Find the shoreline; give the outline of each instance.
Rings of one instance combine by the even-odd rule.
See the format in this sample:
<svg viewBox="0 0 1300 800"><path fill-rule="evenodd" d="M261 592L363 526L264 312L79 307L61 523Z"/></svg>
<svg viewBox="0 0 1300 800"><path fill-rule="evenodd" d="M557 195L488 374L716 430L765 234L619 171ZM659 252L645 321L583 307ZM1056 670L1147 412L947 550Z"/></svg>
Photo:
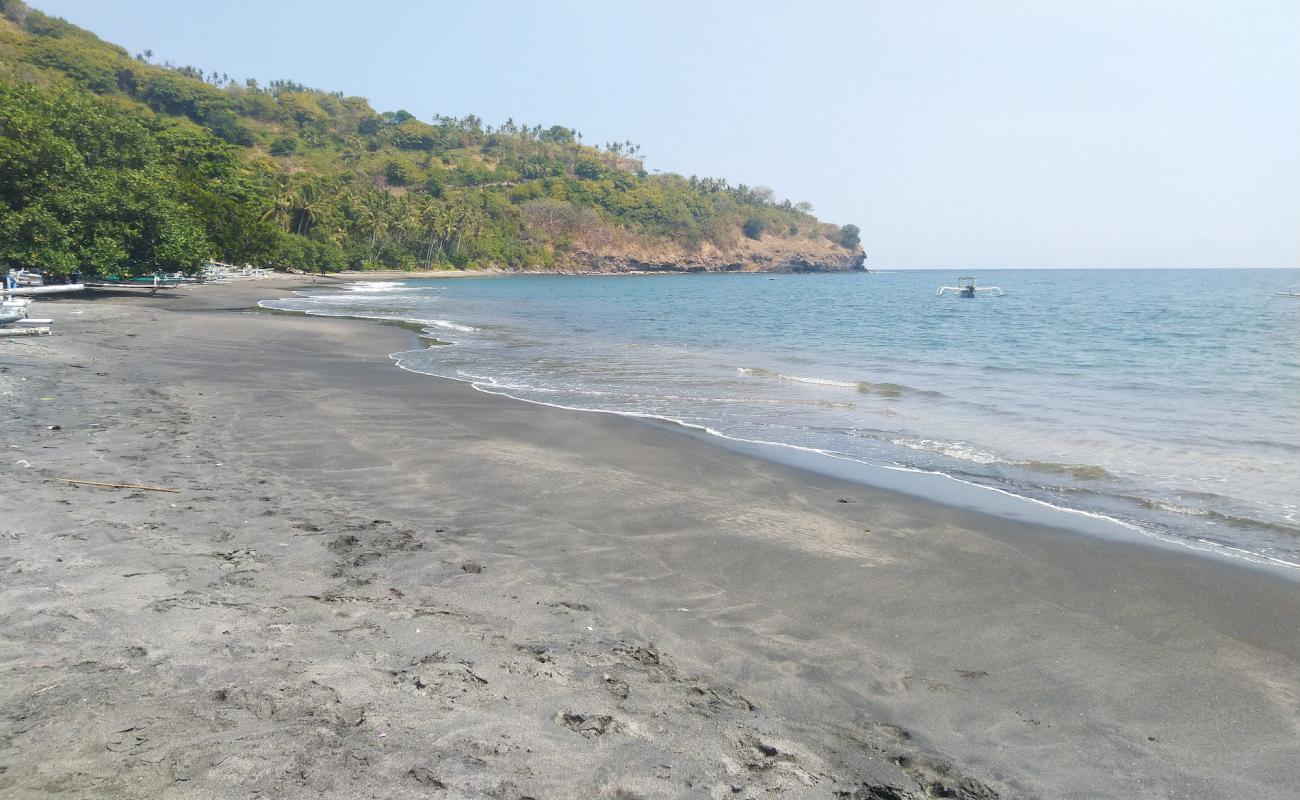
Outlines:
<svg viewBox="0 0 1300 800"><path fill-rule="evenodd" d="M955 510L986 515L1010 523L1027 522L1094 538L1192 554L1240 567L1264 571L1281 578L1300 583L1300 564L1218 543L1167 536L1104 514L1059 505L936 471L879 465L811 448L777 442L743 439L674 418L653 414L571 406L518 397L471 379L457 379L413 370L396 363L396 367L431 379L465 384L477 391L531 405L577 413L603 414L664 427L733 452L751 455L770 462L820 476L840 479L869 488L890 491L919 501ZM322 318L345 319L402 325L399 320L281 311ZM963 501L951 496L954 486L967 498ZM919 486L920 480L932 483L930 487ZM401 352L388 355L396 362ZM455 344L435 339L435 344ZM833 462L844 463L838 470Z"/></svg>
<svg viewBox="0 0 1300 800"><path fill-rule="evenodd" d="M337 319L229 312L279 287L270 282L198 289L181 297L61 303L57 335L6 350L1 378L18 422L6 430L7 467L19 497L0 539L0 616L10 634L0 656L0 792L189 796L262 790L282 796L423 796L440 786L450 796L793 796L922 797L931 785L960 797L1226 797L1279 794L1300 779L1296 620L1300 606L1293 584L1238 565L953 509L734 452L691 434L620 417L555 411L395 368L384 355L414 338L412 331ZM57 478L118 478L182 490L181 496L70 488Z"/></svg>
<svg viewBox="0 0 1300 800"><path fill-rule="evenodd" d="M834 477L876 488L886 488L918 500L962 510L988 514L1012 521L1028 521L1051 527L1061 527L1084 535L1141 544L1158 549L1174 549L1267 572L1300 583L1300 563L1210 540L1175 536L1103 513L1070 507L965 479L943 472L909 467L875 464L847 456L781 442L743 439L667 416L566 405L524 398L477 380L453 378L409 368L401 363L402 351L388 354L398 368L431 378L467 384L477 391L533 405L575 412L609 414L630 419L676 426L693 435L701 435L725 448L829 477ZM434 345L455 345L435 336L431 326L396 319L275 309L262 304L278 298L265 298L256 305L259 310L321 318L368 320L423 331L422 339ZM497 277L525 273L495 273ZM392 273L391 278L399 281L399 273Z"/></svg>

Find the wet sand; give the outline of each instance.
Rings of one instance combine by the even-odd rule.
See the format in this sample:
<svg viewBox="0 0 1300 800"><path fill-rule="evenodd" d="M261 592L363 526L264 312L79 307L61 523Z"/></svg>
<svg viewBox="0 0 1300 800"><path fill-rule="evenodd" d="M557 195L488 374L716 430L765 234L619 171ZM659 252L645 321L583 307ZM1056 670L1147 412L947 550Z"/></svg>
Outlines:
<svg viewBox="0 0 1300 800"><path fill-rule="evenodd" d="M58 319L54 337L0 342L4 507L0 511L0 797L431 797L1222 798L1287 796L1300 782L1300 583L1207 557L988 517L759 460L664 425L532 406L396 369L385 354L422 345L399 326L242 311L277 291L270 281L178 291L169 298L42 302L41 315ZM176 489L170 492L70 485L65 478Z"/></svg>

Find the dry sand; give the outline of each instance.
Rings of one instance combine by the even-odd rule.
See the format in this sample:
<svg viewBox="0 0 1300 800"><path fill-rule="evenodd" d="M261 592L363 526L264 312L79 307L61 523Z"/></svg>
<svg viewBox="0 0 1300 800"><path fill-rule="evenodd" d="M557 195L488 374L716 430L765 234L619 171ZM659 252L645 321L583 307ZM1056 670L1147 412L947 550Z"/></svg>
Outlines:
<svg viewBox="0 0 1300 800"><path fill-rule="evenodd" d="M41 313L58 319L54 337L0 342L0 487L0 797L670 798L1227 798L1292 796L1300 782L1300 583L1208 558L985 517L739 455L682 432L621 418L540 408L396 369L385 354L418 345L409 331L373 323L242 312L274 287L261 283L181 291L167 299L42 303ZM176 488L176 493L71 485L64 478Z"/></svg>

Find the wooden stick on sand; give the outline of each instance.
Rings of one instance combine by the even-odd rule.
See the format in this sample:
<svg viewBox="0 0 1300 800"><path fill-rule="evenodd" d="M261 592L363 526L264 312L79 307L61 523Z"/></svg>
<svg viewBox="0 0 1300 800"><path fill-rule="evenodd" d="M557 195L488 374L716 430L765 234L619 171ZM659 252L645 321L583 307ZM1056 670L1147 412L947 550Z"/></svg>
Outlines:
<svg viewBox="0 0 1300 800"><path fill-rule="evenodd" d="M125 488L161 492L176 493L180 493L180 489L147 486L134 484L112 483L106 483L90 481L69 479L58 479L64 482L79 485L85 485L112 488Z"/></svg>

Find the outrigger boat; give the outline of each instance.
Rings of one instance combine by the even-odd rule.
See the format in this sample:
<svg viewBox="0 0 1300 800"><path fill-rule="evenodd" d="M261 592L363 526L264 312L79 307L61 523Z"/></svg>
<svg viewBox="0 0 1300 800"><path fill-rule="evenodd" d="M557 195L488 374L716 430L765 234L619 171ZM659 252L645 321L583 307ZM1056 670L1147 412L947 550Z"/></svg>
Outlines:
<svg viewBox="0 0 1300 800"><path fill-rule="evenodd" d="M85 291L85 285L81 283L44 285L31 280L32 273L16 270L12 270L4 276L3 286L0 292L0 298L7 301L16 297L75 292Z"/></svg>
<svg viewBox="0 0 1300 800"><path fill-rule="evenodd" d="M21 270L11 270L9 274L9 280L13 286L27 287L44 285L44 277L42 273L19 269Z"/></svg>
<svg viewBox="0 0 1300 800"><path fill-rule="evenodd" d="M47 335L51 333L52 319L32 319L28 314L32 301L27 295L43 295L83 291L85 287L81 284L44 285L44 278L37 273L12 270L3 276L3 281L0 285L0 338Z"/></svg>
<svg viewBox="0 0 1300 800"><path fill-rule="evenodd" d="M234 281L265 279L274 277L274 271L270 269L253 267L247 264L242 267L213 260L210 260L204 268L201 274L202 282L223 283Z"/></svg>
<svg viewBox="0 0 1300 800"><path fill-rule="evenodd" d="M1007 293L995 286L977 286L975 276L959 276L957 286L942 286L937 289L936 296L942 296L948 291L956 292L960 298L975 298L978 292L993 292L997 296L1003 296Z"/></svg>
<svg viewBox="0 0 1300 800"><path fill-rule="evenodd" d="M74 283L66 284L35 286L21 286L4 290L5 294L11 296L32 296L52 294L82 292L88 287L82 283Z"/></svg>
<svg viewBox="0 0 1300 800"><path fill-rule="evenodd" d="M175 282L165 282L156 276L139 279L133 279L125 281L114 281L86 282L85 288L98 292L116 292L139 293L147 295L155 295L159 290L176 288L179 284Z"/></svg>
<svg viewBox="0 0 1300 800"><path fill-rule="evenodd" d="M17 322L26 318L28 302L24 300L15 300L5 299L0 301L0 326L6 326Z"/></svg>
<svg viewBox="0 0 1300 800"><path fill-rule="evenodd" d="M46 319L33 319L28 316L28 310L32 301L26 298L16 298L0 295L0 338L7 338L17 336L49 335L54 320Z"/></svg>

